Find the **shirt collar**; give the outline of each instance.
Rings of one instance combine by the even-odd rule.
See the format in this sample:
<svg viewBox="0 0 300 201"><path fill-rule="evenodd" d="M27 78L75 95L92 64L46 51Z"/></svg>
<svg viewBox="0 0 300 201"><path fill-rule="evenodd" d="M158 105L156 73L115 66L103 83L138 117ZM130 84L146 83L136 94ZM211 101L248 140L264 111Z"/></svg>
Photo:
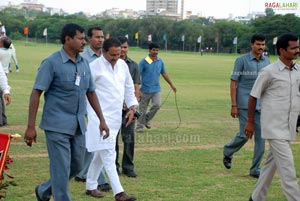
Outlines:
<svg viewBox="0 0 300 201"><path fill-rule="evenodd" d="M251 60L257 60L252 51L250 51L250 56ZM265 55L264 57L263 53L259 59L260 60L265 60Z"/></svg>
<svg viewBox="0 0 300 201"><path fill-rule="evenodd" d="M289 69L279 58L278 60L279 66L279 70L282 71L285 69L286 69L290 70ZM292 68L292 70L297 70L298 72L299 67L296 63Z"/></svg>
<svg viewBox="0 0 300 201"><path fill-rule="evenodd" d="M72 61L66 52L63 47L62 47L60 51L60 52L62 59L63 63L65 63L69 61L70 59ZM75 62L77 63L81 61L83 59L80 54L77 54L76 61Z"/></svg>
<svg viewBox="0 0 300 201"><path fill-rule="evenodd" d="M94 54L96 57L99 57L102 55L100 53L100 56L99 56L89 47L88 46L87 50L90 57L93 57Z"/></svg>

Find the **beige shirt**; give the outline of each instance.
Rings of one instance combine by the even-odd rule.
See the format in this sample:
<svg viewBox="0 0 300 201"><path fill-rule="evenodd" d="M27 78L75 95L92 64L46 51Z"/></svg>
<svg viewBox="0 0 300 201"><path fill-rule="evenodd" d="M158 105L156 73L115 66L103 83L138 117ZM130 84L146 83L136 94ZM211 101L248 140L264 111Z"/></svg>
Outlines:
<svg viewBox="0 0 300 201"><path fill-rule="evenodd" d="M294 140L296 135L296 124L298 115L300 112L300 69L296 64L291 72L280 60L279 60L274 63L269 65L261 70L255 83L250 94L254 97L261 99L261 121L262 137L266 139L271 139Z"/></svg>

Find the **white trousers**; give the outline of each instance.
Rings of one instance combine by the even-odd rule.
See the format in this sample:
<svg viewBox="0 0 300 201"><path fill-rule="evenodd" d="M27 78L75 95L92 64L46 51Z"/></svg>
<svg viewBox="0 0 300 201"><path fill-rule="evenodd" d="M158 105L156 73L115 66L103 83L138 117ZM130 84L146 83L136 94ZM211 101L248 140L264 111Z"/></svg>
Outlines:
<svg viewBox="0 0 300 201"><path fill-rule="evenodd" d="M115 161L116 157L116 153L115 149L102 149L104 150L100 150L93 152L93 158L91 162L87 173L86 184L86 189L89 190L93 190L97 189L98 185L97 181L101 171L103 167L104 168L107 175L110 181L110 182L114 196L115 195L119 193L124 191L124 190L120 182L120 181L116 168Z"/></svg>
<svg viewBox="0 0 300 201"><path fill-rule="evenodd" d="M252 199L255 201L264 201L266 197L268 190L274 176L276 169L280 177L282 189L288 201L300 201L300 190L297 181L296 173L294 163L292 151L290 147L290 142L286 140L278 140L274 139L272 140L268 140L270 146L266 160L264 166L257 183L254 190L252 194Z"/></svg>

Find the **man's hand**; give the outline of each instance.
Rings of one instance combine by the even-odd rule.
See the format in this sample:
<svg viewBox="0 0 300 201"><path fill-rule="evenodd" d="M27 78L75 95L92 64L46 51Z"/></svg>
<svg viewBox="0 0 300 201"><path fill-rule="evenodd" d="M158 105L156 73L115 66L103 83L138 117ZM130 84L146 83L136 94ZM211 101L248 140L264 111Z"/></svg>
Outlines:
<svg viewBox="0 0 300 201"><path fill-rule="evenodd" d="M177 91L176 87L173 85L171 85L171 87L174 93L178 92Z"/></svg>
<svg viewBox="0 0 300 201"><path fill-rule="evenodd" d="M245 135L246 135L248 139L252 139L252 137L254 134L254 122L247 122L245 129Z"/></svg>
<svg viewBox="0 0 300 201"><path fill-rule="evenodd" d="M11 98L10 94L4 94L4 98L7 106L8 105L11 103Z"/></svg>
<svg viewBox="0 0 300 201"><path fill-rule="evenodd" d="M37 135L35 127L27 127L26 131L25 132L24 140L27 145L31 147L33 142L36 143Z"/></svg>
<svg viewBox="0 0 300 201"><path fill-rule="evenodd" d="M237 118L238 116L238 110L237 106L232 106L231 109L231 115L233 118Z"/></svg>
<svg viewBox="0 0 300 201"><path fill-rule="evenodd" d="M100 124L99 128L100 132L100 136L103 136L103 137L103 139L105 139L109 137L109 129L105 121L101 121ZM104 135L103 134L103 130L105 133Z"/></svg>
<svg viewBox="0 0 300 201"><path fill-rule="evenodd" d="M125 126L126 127L132 123L136 118L134 115L134 113L135 111L131 109L130 108L125 116L126 119L128 119Z"/></svg>

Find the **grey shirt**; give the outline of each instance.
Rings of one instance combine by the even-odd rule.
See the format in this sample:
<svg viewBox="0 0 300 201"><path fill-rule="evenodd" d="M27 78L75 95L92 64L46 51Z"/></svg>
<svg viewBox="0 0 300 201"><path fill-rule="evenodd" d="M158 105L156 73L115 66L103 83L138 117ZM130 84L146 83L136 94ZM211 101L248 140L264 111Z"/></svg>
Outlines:
<svg viewBox="0 0 300 201"><path fill-rule="evenodd" d="M92 80L88 62L79 55L77 57L75 62L73 62L62 48L61 50L54 53L47 58L42 62L37 74L34 87L32 88L44 91L45 102L41 121L40 128L46 130L74 135L78 126L80 126L80 128L83 135L86 130L84 116L86 109L86 93L89 91L95 91L95 86Z"/></svg>
<svg viewBox="0 0 300 201"><path fill-rule="evenodd" d="M287 67L279 60L274 63L262 69L255 83L251 92L251 96L261 99L261 105L262 109L261 114L261 121L262 137L266 139L294 140L296 133L296 124L298 115L300 111L300 73L299 68L296 64L291 72Z"/></svg>
<svg viewBox="0 0 300 201"><path fill-rule="evenodd" d="M140 74L138 66L139 65L128 57L126 57L125 61L128 66L129 70L130 73L133 80L134 85L135 84L139 84L141 83L140 78Z"/></svg>
<svg viewBox="0 0 300 201"><path fill-rule="evenodd" d="M88 60L89 64L90 63L99 57L89 46L87 49L86 47L84 51L81 55L82 57Z"/></svg>
<svg viewBox="0 0 300 201"><path fill-rule="evenodd" d="M248 109L248 101L251 90L260 70L264 67L270 64L269 58L262 55L259 60L256 59L251 50L251 52L245 54L236 59L231 77L231 80L233 80L237 81L237 92L236 96L237 100L237 105L239 109ZM256 109L260 111L260 103L259 100Z"/></svg>

